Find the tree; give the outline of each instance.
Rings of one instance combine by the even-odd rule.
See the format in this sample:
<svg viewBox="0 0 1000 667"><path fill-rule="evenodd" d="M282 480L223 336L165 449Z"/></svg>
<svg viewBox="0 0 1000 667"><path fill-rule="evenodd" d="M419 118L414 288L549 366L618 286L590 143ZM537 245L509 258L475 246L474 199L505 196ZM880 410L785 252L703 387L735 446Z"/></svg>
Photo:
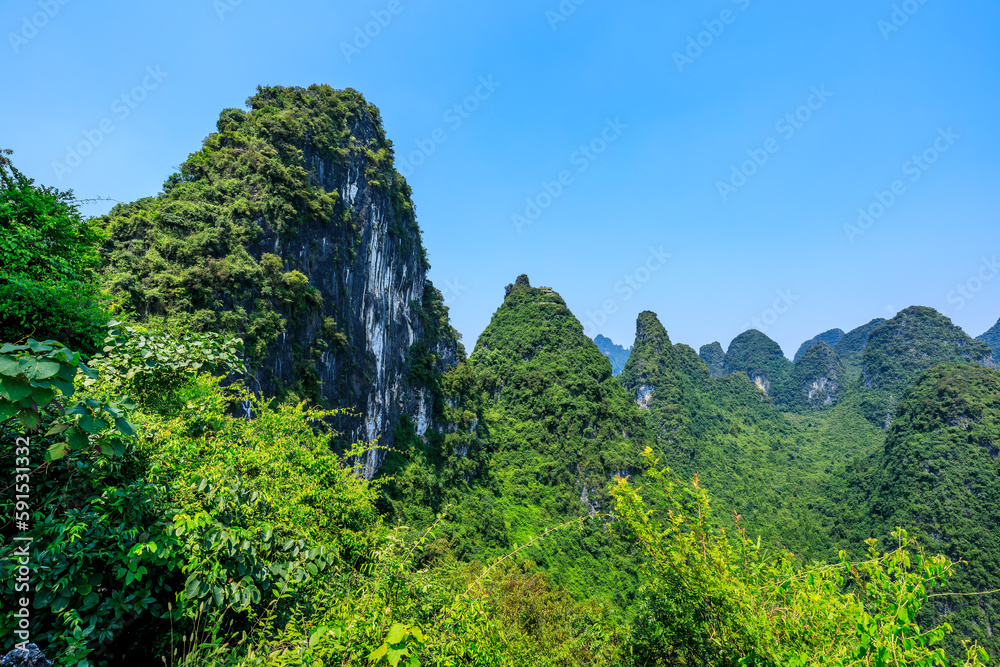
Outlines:
<svg viewBox="0 0 1000 667"><path fill-rule="evenodd" d="M0 149L0 293L0 341L18 341L30 337L40 340L57 339L85 352L95 351L104 335L104 324L109 319L107 299L103 296L94 272L101 260L98 249L104 233L97 225L82 217L72 192L37 185L14 167L9 157L13 151Z"/></svg>

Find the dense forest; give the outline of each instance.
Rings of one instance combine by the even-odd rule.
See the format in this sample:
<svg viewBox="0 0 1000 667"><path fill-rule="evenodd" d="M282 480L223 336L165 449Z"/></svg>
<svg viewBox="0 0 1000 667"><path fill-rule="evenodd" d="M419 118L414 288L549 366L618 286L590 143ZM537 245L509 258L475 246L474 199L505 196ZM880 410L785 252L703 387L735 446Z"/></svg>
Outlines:
<svg viewBox="0 0 1000 667"><path fill-rule="evenodd" d="M243 109L222 110L216 129L155 195L85 218L73 194L37 183L20 172L10 151L0 153L0 432L4 470L3 596L13 612L2 619L3 652L33 642L54 664L78 667L125 665L741 665L981 665L1000 657L1000 374L994 359L1000 325L975 339L934 309L915 306L855 328L829 330L804 343L791 360L762 332L749 329L724 346L673 344L660 315L640 312L631 349L591 338L558 292L521 275L497 293L498 308L469 353L451 323L441 294L431 282L410 188L398 171L377 110L355 90L261 87Z"/></svg>

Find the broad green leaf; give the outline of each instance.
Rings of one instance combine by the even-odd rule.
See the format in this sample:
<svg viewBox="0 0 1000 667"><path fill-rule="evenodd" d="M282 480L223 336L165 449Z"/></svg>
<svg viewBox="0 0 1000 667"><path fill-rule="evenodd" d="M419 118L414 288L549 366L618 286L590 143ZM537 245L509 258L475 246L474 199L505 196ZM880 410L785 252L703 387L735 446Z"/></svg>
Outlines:
<svg viewBox="0 0 1000 667"><path fill-rule="evenodd" d="M75 391L75 387L73 383L59 378L53 378L49 380L50 384L58 389L67 397L72 397Z"/></svg>
<svg viewBox="0 0 1000 667"><path fill-rule="evenodd" d="M29 348L23 345L16 345L9 343L5 343L0 349L0 354L7 354L12 352L28 350Z"/></svg>
<svg viewBox="0 0 1000 667"><path fill-rule="evenodd" d="M20 374L18 360L9 356L0 356L0 375L3 375L15 377Z"/></svg>
<svg viewBox="0 0 1000 667"><path fill-rule="evenodd" d="M133 425L127 420L123 418L120 418L115 420L116 427L121 434L127 437L131 437L135 434L135 430Z"/></svg>
<svg viewBox="0 0 1000 667"><path fill-rule="evenodd" d="M89 444L89 439L86 434L81 431L78 428L74 427L66 432L67 440L69 447L75 450L80 450L86 448Z"/></svg>
<svg viewBox="0 0 1000 667"><path fill-rule="evenodd" d="M39 427L41 420L40 415L35 411L22 409L18 415L18 417L26 429L33 431Z"/></svg>
<svg viewBox="0 0 1000 667"><path fill-rule="evenodd" d="M381 646L374 650L369 654L369 660L374 663L380 660L386 653L388 649L388 645L384 642Z"/></svg>
<svg viewBox="0 0 1000 667"><path fill-rule="evenodd" d="M37 387L33 389L31 396L35 403L37 403L39 407L46 407L51 401L55 394L53 390L42 387Z"/></svg>
<svg viewBox="0 0 1000 667"><path fill-rule="evenodd" d="M55 376L59 371L62 365L55 361L43 359L37 362L35 378L38 379L46 379Z"/></svg>
<svg viewBox="0 0 1000 667"><path fill-rule="evenodd" d="M47 461L55 461L61 459L66 453L68 449L66 442L59 442L50 446L46 452L45 457Z"/></svg>
<svg viewBox="0 0 1000 667"><path fill-rule="evenodd" d="M52 426L46 433L46 436L57 435L69 429L72 425L68 423L60 423Z"/></svg>
<svg viewBox="0 0 1000 667"><path fill-rule="evenodd" d="M30 396L32 389L28 383L22 380L17 380L7 377L0 377L0 396L14 402L18 402L27 397Z"/></svg>
<svg viewBox="0 0 1000 667"><path fill-rule="evenodd" d="M81 429L91 434L96 434L102 431L108 426L108 422L104 420L95 418L91 415L87 414L80 418L78 424Z"/></svg>
<svg viewBox="0 0 1000 667"><path fill-rule="evenodd" d="M390 644L397 644L402 640L406 633L406 626L400 623L394 623L390 628L386 641Z"/></svg>
<svg viewBox="0 0 1000 667"><path fill-rule="evenodd" d="M19 360L19 373L30 379L34 379L39 361L33 357L24 357Z"/></svg>
<svg viewBox="0 0 1000 667"><path fill-rule="evenodd" d="M0 421L9 419L16 415L19 409L19 406L8 401L0 400Z"/></svg>

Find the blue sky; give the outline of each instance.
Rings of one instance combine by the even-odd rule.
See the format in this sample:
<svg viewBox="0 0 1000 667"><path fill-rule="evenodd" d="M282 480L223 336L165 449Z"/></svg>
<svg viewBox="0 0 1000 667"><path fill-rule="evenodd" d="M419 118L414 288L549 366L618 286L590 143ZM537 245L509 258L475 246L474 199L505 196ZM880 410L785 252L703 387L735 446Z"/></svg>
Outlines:
<svg viewBox="0 0 1000 667"><path fill-rule="evenodd" d="M975 336L1000 318L1000 226L1000 38L1000 6L995 2L855 0L767 3L756 0L719 0L678 3L582 0L512 0L494 3L400 0L352 2L189 0L85 3L80 0L7 0L0 9L0 54L7 101L0 108L0 145L15 149L15 164L42 183L74 189L78 196L129 200L152 194L213 129L219 110L242 105L259 84L353 86L379 107L398 158L413 158L407 172L432 265L431 277L448 299L454 324L470 349L502 299L504 286L521 273L560 292L588 330L629 345L640 310L656 311L674 340L696 347L718 339L724 345L750 325L764 330L791 356L802 341L835 326L846 330L916 303L937 308ZM88 156L67 155L80 141L94 145ZM110 207L98 202L85 210L98 215Z"/></svg>

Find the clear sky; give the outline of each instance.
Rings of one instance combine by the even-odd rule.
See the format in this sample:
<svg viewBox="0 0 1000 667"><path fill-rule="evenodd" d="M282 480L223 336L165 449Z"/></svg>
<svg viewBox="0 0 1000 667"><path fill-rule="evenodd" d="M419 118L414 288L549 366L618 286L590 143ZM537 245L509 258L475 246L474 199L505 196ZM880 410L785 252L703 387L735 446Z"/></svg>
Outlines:
<svg viewBox="0 0 1000 667"><path fill-rule="evenodd" d="M5 93L0 110L0 146L15 149L15 165L40 182L74 189L78 196L129 200L152 194L213 129L222 108L241 106L258 84L353 87L378 106L411 186L432 267L431 277L448 299L454 324L470 348L503 298L503 287L521 273L560 292L591 334L602 333L628 346L639 310L655 310L676 343L727 342L755 322L791 356L802 341L835 326L846 330L916 303L937 308L975 336L1000 318L1000 122L1000 5L993 0L867 0L646 2L633 0L365 1L164 0L84 2L80 0L6 0L0 7L0 63ZM111 206L98 202L85 210L98 215Z"/></svg>

